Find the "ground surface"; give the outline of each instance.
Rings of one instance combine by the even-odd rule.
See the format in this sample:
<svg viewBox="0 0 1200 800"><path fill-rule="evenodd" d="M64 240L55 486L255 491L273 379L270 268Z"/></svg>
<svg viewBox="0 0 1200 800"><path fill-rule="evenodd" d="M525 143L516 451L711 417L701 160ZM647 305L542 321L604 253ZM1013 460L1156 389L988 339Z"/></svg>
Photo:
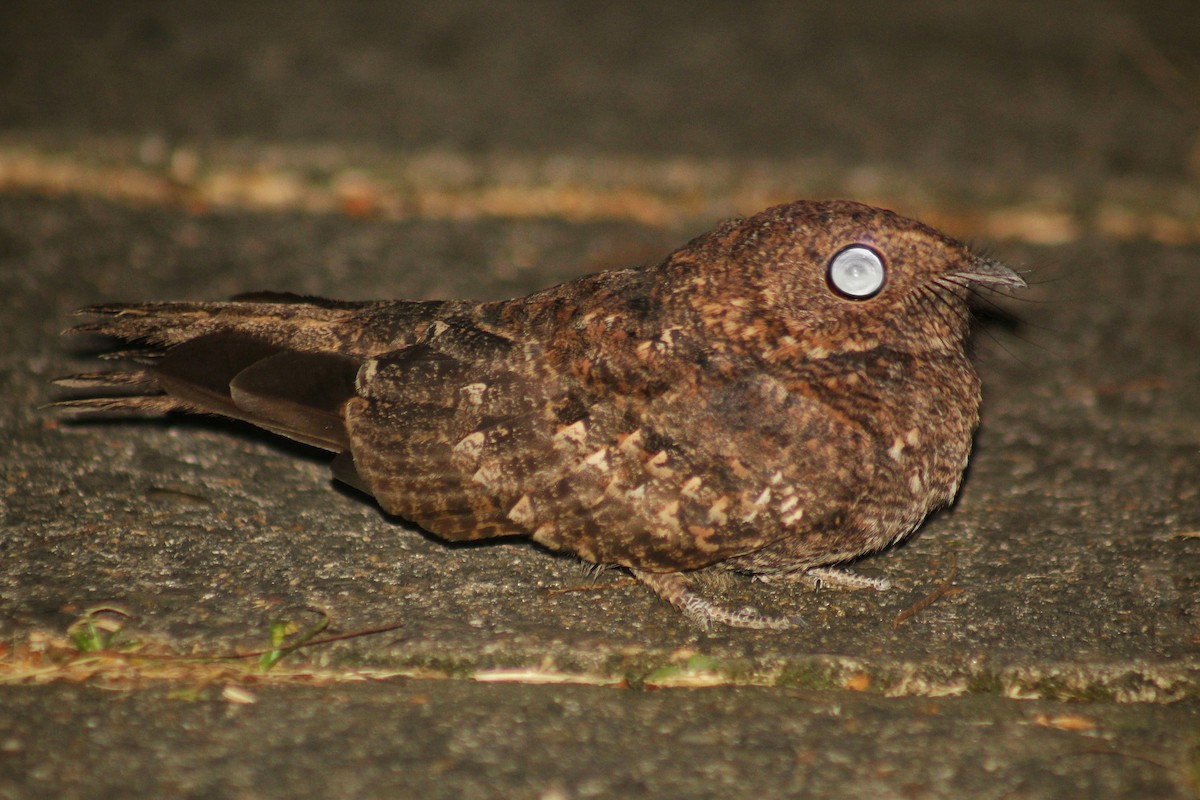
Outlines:
<svg viewBox="0 0 1200 800"><path fill-rule="evenodd" d="M789 4L568 8L532 3L486 12L470 4L338 12L318 3L254 10L18 2L0 37L0 465L0 797L194 796L491 796L1196 797L1200 792L1200 265L1200 68L1187 3L1057 5L849 2L797 11ZM65 425L42 411L51 377L90 367L87 344L58 339L72 308L107 299L215 298L262 287L347 297L506 297L589 271L650 261L723 216L802 196L845 196L892 206L975 242L1027 274L1032 290L982 315L976 350L985 384L985 418L962 497L905 545L859 565L895 584L883 595L732 582L711 589L727 603L803 615L807 626L785 633L696 629L617 571L588 575L577 563L522 545L447 548L331 483L322 457L237 426L202 420ZM259 658L213 659L271 650L272 628L321 641L260 670Z"/></svg>

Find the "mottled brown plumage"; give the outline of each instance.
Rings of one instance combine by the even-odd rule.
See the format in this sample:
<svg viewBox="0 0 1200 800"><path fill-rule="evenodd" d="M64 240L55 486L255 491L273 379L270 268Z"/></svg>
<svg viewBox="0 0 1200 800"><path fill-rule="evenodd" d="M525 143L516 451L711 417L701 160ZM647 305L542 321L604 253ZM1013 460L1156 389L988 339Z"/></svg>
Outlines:
<svg viewBox="0 0 1200 800"><path fill-rule="evenodd" d="M204 411L234 417L338 454L332 466L336 477L373 495L384 509L451 541L520 535L594 563L624 565L661 596L700 622L776 628L788 620L722 609L691 591L687 575L700 570L737 570L766 578L802 575L885 547L914 531L929 511L951 500L959 486L978 420L979 380L964 351L972 286L1023 286L1019 276L916 221L852 202L798 202L723 223L650 267L598 273L507 302L339 302L279 294L246 295L226 303L142 303L101 305L81 310L104 318L75 328L132 342L141 370L76 376L64 383L120 396L82 398L60 404L73 411Z"/></svg>

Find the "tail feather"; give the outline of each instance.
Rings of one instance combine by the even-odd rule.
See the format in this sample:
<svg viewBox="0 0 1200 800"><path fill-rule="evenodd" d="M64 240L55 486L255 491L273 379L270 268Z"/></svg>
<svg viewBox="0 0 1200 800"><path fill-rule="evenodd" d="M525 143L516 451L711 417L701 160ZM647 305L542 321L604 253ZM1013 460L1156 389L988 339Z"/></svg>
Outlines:
<svg viewBox="0 0 1200 800"><path fill-rule="evenodd" d="M233 332L300 349L317 350L328 344L328 330L350 319L363 304L311 302L293 295L283 295L283 301L261 302L254 301L113 303L95 305L76 310L75 315L100 317L71 327L66 333L109 336L136 345L152 345L151 349L169 347L213 333Z"/></svg>
<svg viewBox="0 0 1200 800"><path fill-rule="evenodd" d="M279 352L278 348L261 340L232 333L214 333L187 340L168 349L152 373L160 389L197 407L230 417L242 418L242 413L232 398L229 385L238 373L260 360Z"/></svg>
<svg viewBox="0 0 1200 800"><path fill-rule="evenodd" d="M241 371L228 382L228 389L231 400L247 419L300 441L337 452L350 449L350 441L343 413L344 404L355 394L354 385L360 365L358 360L332 353L310 353L286 351L259 360Z"/></svg>
<svg viewBox="0 0 1200 800"><path fill-rule="evenodd" d="M114 303L97 305L81 308L73 313L78 316L95 316L100 318L77 324L68 329L67 334L94 334L114 337L129 342L139 341L161 346L177 343L195 334L190 332L203 325L204 320L219 311L219 303L208 304L174 303L157 302L140 304L126 303Z"/></svg>
<svg viewBox="0 0 1200 800"><path fill-rule="evenodd" d="M148 364L153 363L162 358L164 351L160 348L130 348L122 350L117 350L99 354L98 358L102 360L125 360Z"/></svg>
<svg viewBox="0 0 1200 800"><path fill-rule="evenodd" d="M154 392L157 388L154 374L149 370L139 370L135 371L117 371L82 373L55 379L54 384L65 388L104 391L116 389L126 389L132 392Z"/></svg>
<svg viewBox="0 0 1200 800"><path fill-rule="evenodd" d="M75 313L100 317L78 325L67 332L109 336L131 346L100 356L140 362L143 366L124 371L82 373L60 379L57 385L101 395L66 399L51 406L71 414L118 414L156 415L173 411L206 412L243 420L273 432L338 453L350 447L340 409L354 392L354 382L362 357L335 352L343 323L363 305L271 293L249 296L246 300L214 303L163 302L145 303L108 303L87 307Z"/></svg>
<svg viewBox="0 0 1200 800"><path fill-rule="evenodd" d="M159 415L172 411L196 410L183 400L166 395L159 386L151 369L82 373L55 379L53 384L66 388L87 391L100 396L72 398L52 403L48 406L66 414L79 415L106 415L129 414L142 416Z"/></svg>
<svg viewBox="0 0 1200 800"><path fill-rule="evenodd" d="M115 397L97 397L79 398L49 403L48 407L69 415L81 415L102 416L117 415L158 416L173 412L194 412L200 410L189 405L183 401L165 394L138 395Z"/></svg>

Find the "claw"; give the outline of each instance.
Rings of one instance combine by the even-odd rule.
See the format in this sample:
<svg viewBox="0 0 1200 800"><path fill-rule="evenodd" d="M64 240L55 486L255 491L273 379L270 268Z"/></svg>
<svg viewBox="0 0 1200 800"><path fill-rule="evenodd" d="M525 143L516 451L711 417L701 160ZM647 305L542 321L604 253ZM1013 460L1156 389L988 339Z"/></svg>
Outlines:
<svg viewBox="0 0 1200 800"><path fill-rule="evenodd" d="M734 611L715 604L690 590L682 573L653 573L632 569L633 574L661 598L669 603L705 630L715 623L733 627L766 630L785 630L802 621L798 616L767 616L752 607L748 607Z"/></svg>
<svg viewBox="0 0 1200 800"><path fill-rule="evenodd" d="M884 591L891 588L891 582L888 578L863 576L848 570L828 567L815 567L794 575L796 579L810 581L816 589L828 586L849 589L872 589L878 591Z"/></svg>

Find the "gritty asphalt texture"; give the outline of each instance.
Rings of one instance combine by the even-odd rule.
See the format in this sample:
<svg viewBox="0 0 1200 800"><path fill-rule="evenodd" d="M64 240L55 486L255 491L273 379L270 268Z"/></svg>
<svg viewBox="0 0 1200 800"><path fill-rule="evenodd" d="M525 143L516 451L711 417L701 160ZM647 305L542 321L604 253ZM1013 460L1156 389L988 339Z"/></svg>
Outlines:
<svg viewBox="0 0 1200 800"><path fill-rule="evenodd" d="M665 4L648 11L613 3L577 13L547 2L486 11L470 3L351 11L314 3L255 9L17 2L0 40L0 466L0 797L439 797L1200 797L1200 296L1198 117L1182 103L1200 91L1196 28L1177 24L1186 3L1036 6L976 3L788 5ZM226 422L200 419L67 423L45 412L52 377L94 367L95 341L59 339L73 308L107 299L218 298L261 287L352 298L511 296L587 272L654 260L715 220L684 214L656 225L630 215L510 214L332 213L199 202L182 187L179 202L136 202L55 176L15 180L17 158L34 149L85 167L133 151L144 168L148 147L241 152L270 172L273 148L321 154L316 174L360 149L485 153L500 186L530 159L553 169L599 157L827 165L829 194L859 195L835 176L874 170L902 176L912 197L1027 277L1031 290L981 305L975 351L985 385L984 421L962 496L907 543L857 565L894 583L885 594L729 581L706 590L726 604L801 615L805 626L785 633L697 629L618 571L588 572L577 562L518 543L450 548L331 482L323 455ZM1016 205L1054 200L1081 221L1074 237L989 239L951 201L987 185ZM271 672L179 660L268 650L273 622L345 637L288 653ZM74 656L80 617L94 607L122 629L92 661ZM1118 189L1128 213L1164 223L1127 237L1094 204ZM645 192L673 192L652 173Z"/></svg>

